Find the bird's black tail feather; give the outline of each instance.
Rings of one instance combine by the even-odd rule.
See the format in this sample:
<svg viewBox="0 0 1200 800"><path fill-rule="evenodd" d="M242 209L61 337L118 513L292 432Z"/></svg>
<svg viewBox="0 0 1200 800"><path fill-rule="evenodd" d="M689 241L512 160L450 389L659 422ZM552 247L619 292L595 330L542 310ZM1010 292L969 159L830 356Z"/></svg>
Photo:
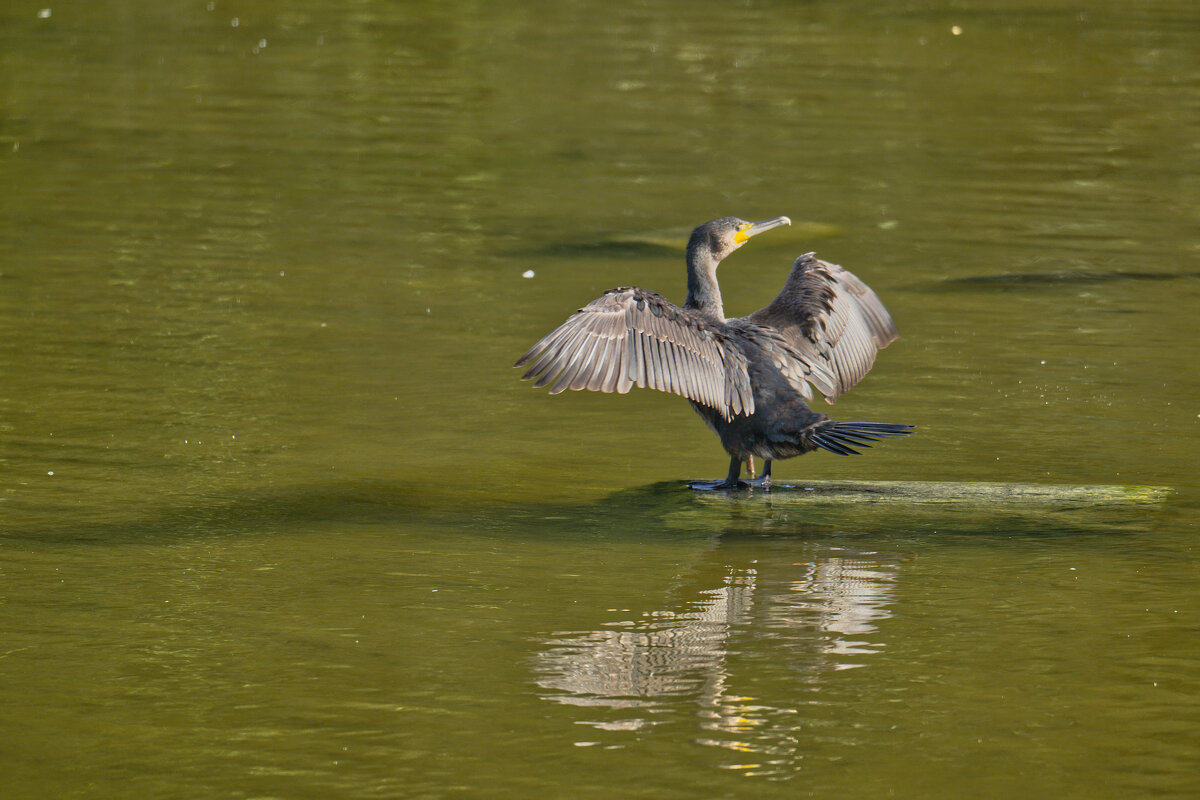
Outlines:
<svg viewBox="0 0 1200 800"><path fill-rule="evenodd" d="M864 422L831 422L816 429L810 436L810 440L819 447L833 453L841 455L856 455L860 453L853 447L871 447L870 443L889 438L897 438L909 435L913 430L913 426L903 424Z"/></svg>

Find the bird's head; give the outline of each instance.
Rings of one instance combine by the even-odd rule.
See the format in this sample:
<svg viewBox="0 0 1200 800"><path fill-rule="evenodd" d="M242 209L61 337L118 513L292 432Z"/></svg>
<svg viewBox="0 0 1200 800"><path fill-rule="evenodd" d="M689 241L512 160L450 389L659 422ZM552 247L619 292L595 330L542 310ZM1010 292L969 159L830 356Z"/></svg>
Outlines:
<svg viewBox="0 0 1200 800"><path fill-rule="evenodd" d="M698 256L707 256L715 262L719 262L754 236L780 226L791 224L791 220L784 215L765 221L751 223L736 217L725 217L713 220L695 228L691 235L688 246L689 261Z"/></svg>

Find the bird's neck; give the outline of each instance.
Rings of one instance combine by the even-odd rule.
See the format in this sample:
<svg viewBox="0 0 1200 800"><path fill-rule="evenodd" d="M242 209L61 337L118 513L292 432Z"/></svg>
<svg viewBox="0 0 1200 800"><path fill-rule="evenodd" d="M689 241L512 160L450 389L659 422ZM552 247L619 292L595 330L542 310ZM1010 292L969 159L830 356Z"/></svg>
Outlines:
<svg viewBox="0 0 1200 800"><path fill-rule="evenodd" d="M688 257L688 295L683 307L697 311L704 316L719 322L725 321L721 296L716 276L718 262L709 255L689 252Z"/></svg>

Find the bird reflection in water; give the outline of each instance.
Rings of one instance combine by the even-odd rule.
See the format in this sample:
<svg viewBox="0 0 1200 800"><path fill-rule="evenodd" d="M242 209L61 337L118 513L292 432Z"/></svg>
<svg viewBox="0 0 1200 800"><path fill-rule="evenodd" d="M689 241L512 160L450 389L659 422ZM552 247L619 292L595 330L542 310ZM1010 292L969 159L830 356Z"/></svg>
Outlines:
<svg viewBox="0 0 1200 800"><path fill-rule="evenodd" d="M544 648L535 657L534 669L545 700L606 710L580 722L602 730L642 730L666 721L679 721L675 713L682 703L701 719L701 742L740 751L775 750L793 741L799 692L818 689L823 674L866 665L864 659L884 647L872 634L889 614L897 566L878 555L829 547L822 550L818 557L783 568L773 564L725 565L723 577L707 573L716 585L690 587L682 600L666 608L644 611L631 619L626 611L602 630L556 632L544 639ZM740 656L765 652L773 665L784 665L802 684L785 681L792 691L776 705L764 696L748 697L738 689ZM762 668L762 659L744 662L745 675ZM769 683L756 681L755 695ZM740 738L753 730L752 743Z"/></svg>

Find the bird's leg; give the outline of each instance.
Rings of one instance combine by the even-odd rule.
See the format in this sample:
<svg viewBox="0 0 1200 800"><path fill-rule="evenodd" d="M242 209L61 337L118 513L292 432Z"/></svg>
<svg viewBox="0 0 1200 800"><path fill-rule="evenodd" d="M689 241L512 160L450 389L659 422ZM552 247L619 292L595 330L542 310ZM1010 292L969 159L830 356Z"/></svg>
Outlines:
<svg viewBox="0 0 1200 800"><path fill-rule="evenodd" d="M740 457L735 455L731 457L729 473L724 481L694 481L689 483L689 487L695 490L705 490L747 488L750 484L739 480L742 462Z"/></svg>
<svg viewBox="0 0 1200 800"><path fill-rule="evenodd" d="M757 487L766 488L770 486L771 481L772 459L764 459L764 464L762 474L759 478L753 478L746 482L753 487Z"/></svg>
<svg viewBox="0 0 1200 800"><path fill-rule="evenodd" d="M739 481L739 477L741 472L742 459L736 455L731 457L729 473L724 481L713 488L731 489L747 486L744 482Z"/></svg>

